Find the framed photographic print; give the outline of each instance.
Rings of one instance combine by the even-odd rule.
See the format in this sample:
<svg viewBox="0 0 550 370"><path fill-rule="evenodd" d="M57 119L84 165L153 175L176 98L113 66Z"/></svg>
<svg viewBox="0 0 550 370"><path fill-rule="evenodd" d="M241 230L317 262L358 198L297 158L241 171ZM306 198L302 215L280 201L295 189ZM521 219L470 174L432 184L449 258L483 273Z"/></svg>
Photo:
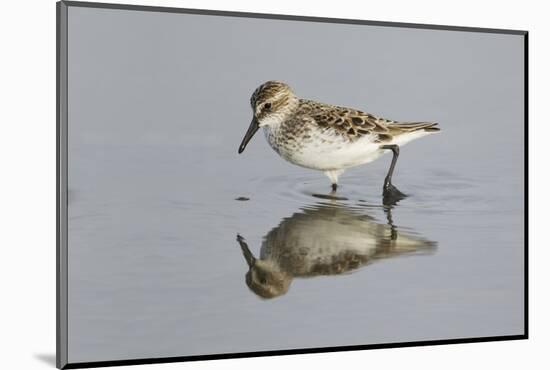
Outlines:
<svg viewBox="0 0 550 370"><path fill-rule="evenodd" d="M473 28L341 19L64 1L57 3L57 112L58 116L57 257L57 367L70 368L504 340L527 339L527 31Z"/></svg>

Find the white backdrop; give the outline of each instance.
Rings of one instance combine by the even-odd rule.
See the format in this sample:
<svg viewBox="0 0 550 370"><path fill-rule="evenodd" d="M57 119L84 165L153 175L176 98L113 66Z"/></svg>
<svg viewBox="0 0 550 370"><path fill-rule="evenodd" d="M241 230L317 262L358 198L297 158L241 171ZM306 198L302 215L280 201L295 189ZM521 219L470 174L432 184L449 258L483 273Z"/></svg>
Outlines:
<svg viewBox="0 0 550 370"><path fill-rule="evenodd" d="M50 369L54 367L55 341L55 0L13 0L2 4L0 27L1 48L0 163L2 174L0 185L1 231L0 235L2 300L0 319L2 345L1 368ZM533 368L543 368L549 335L548 313L550 309L547 288L549 247L543 237L544 217L548 199L543 196L550 187L548 173L545 169L546 148L542 144L550 131L546 116L548 82L550 27L541 1L528 0L522 1L456 0L443 2L434 0L389 0L373 3L348 0L329 2L298 0L281 0L266 2L247 0L129 1L110 2L197 8L422 23L501 28L526 29L530 31L530 183L530 281L530 339L526 341L502 342L291 356L140 366L135 369L275 369L283 367L351 368L393 368L450 369L483 368L516 369L523 365Z"/></svg>

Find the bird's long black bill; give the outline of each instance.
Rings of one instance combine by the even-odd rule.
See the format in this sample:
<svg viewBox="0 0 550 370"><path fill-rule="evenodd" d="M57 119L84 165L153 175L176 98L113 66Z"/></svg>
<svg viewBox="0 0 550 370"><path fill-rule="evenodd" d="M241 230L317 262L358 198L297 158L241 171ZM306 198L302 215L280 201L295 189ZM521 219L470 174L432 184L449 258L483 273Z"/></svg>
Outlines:
<svg viewBox="0 0 550 370"><path fill-rule="evenodd" d="M239 147L238 152L239 154L243 152L245 149L248 143L252 138L259 128L259 126L258 122L255 117L252 120L250 125Z"/></svg>
<svg viewBox="0 0 550 370"><path fill-rule="evenodd" d="M254 266L256 259L252 253L249 249L247 244L244 239L241 235L237 235L237 240L241 247L243 255L249 267L250 267Z"/></svg>

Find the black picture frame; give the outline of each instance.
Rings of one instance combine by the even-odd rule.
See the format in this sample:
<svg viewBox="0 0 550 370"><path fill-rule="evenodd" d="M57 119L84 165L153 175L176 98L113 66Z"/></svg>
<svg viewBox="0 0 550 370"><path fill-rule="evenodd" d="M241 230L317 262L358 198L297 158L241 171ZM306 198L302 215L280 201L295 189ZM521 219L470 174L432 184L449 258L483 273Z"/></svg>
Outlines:
<svg viewBox="0 0 550 370"><path fill-rule="evenodd" d="M84 368L193 361L237 358L348 351L389 348L424 346L528 339L529 309L529 293L528 236L529 214L528 203L529 176L528 155L529 136L528 111L529 104L528 93L528 31L520 30L464 27L441 25L390 22L289 15L240 12L198 9L71 1L61 1L56 3L57 29L57 57L56 70L57 74L56 115L57 129L56 152L57 169L56 174L56 235L57 239L56 258L56 366L61 369ZM494 336L454 339L402 342L347 346L251 352L211 354L206 355L132 359L90 362L69 362L67 349L68 307L67 291L68 285L67 277L68 263L67 257L68 203L68 129L67 120L68 112L67 39L68 35L67 12L70 7L79 7L101 9L110 9L145 12L160 12L216 16L326 23L331 23L453 31L521 35L524 39L524 189L524 333L519 335Z"/></svg>

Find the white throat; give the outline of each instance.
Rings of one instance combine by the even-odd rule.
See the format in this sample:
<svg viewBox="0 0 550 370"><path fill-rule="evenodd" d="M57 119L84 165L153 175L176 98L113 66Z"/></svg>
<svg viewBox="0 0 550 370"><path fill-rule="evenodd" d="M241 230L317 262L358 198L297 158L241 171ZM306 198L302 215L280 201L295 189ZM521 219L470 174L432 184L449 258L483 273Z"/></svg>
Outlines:
<svg viewBox="0 0 550 370"><path fill-rule="evenodd" d="M285 119L285 115L282 113L274 113L262 118L263 119L259 121L259 127L276 127L283 123Z"/></svg>

